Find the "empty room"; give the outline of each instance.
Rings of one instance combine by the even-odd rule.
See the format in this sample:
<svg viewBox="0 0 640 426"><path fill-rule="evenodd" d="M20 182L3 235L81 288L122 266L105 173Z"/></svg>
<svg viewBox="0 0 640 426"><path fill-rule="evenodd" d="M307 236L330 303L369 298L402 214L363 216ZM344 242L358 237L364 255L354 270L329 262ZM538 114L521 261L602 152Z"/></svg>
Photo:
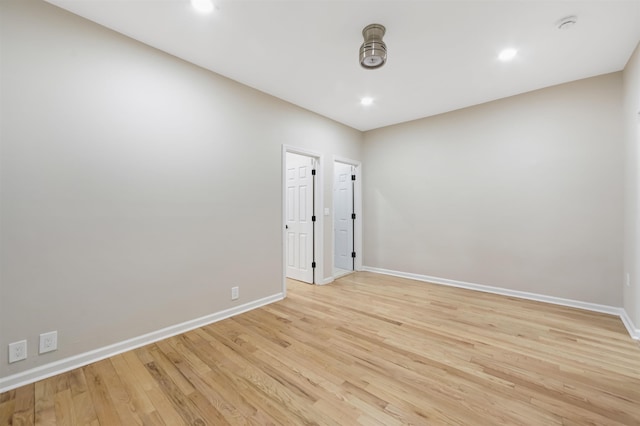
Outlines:
<svg viewBox="0 0 640 426"><path fill-rule="evenodd" d="M0 0L0 425L408 425L640 425L640 1L424 0Z"/></svg>

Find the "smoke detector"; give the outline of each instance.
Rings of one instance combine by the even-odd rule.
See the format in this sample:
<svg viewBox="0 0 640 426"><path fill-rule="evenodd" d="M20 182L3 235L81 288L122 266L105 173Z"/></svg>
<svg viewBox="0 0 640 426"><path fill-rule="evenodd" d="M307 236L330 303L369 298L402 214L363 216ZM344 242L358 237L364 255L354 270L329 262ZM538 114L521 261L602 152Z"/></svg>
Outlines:
<svg viewBox="0 0 640 426"><path fill-rule="evenodd" d="M574 16L568 16L561 19L557 22L557 28L560 30L565 30L569 29L574 26L577 22L577 16L573 15Z"/></svg>
<svg viewBox="0 0 640 426"><path fill-rule="evenodd" d="M380 24L370 24L365 27L362 32L364 39L364 41L359 50L360 65L366 69L374 69L382 67L385 63L387 58L387 50L386 45L382 40L386 30L384 26Z"/></svg>

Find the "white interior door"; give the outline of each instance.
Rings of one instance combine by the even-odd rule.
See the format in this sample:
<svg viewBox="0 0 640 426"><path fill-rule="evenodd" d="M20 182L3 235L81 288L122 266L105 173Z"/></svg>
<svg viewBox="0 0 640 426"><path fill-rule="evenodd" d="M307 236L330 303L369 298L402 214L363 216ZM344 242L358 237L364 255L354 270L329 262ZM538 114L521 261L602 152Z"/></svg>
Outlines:
<svg viewBox="0 0 640 426"><path fill-rule="evenodd" d="M354 269L353 264L352 252L354 252L354 241L353 237L354 223L352 216L354 212L354 200L352 176L354 172L352 165L336 162L334 162L334 169L334 266L338 268L350 271Z"/></svg>
<svg viewBox="0 0 640 426"><path fill-rule="evenodd" d="M309 157L292 153L286 153L286 214L286 276L293 279L313 284L313 270L312 266L313 258L313 224L312 220L313 212L313 177L312 172L314 165L314 159Z"/></svg>

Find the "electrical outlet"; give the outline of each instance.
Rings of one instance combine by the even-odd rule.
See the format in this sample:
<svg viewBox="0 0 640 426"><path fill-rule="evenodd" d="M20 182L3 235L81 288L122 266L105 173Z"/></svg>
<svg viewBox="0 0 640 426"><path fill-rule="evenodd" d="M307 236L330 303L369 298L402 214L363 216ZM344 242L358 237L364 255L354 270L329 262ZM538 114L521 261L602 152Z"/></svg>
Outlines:
<svg viewBox="0 0 640 426"><path fill-rule="evenodd" d="M239 297L239 287L236 286L231 288L231 299L234 300L238 299Z"/></svg>
<svg viewBox="0 0 640 426"><path fill-rule="evenodd" d="M53 331L46 333L40 334L39 347L39 354L41 354L57 350L57 331Z"/></svg>
<svg viewBox="0 0 640 426"><path fill-rule="evenodd" d="M627 287L630 287L630 274L628 273L626 273L626 281L625 283Z"/></svg>
<svg viewBox="0 0 640 426"><path fill-rule="evenodd" d="M26 339L21 341L15 342L9 344L9 363L11 363L23 360L27 358L27 343Z"/></svg>

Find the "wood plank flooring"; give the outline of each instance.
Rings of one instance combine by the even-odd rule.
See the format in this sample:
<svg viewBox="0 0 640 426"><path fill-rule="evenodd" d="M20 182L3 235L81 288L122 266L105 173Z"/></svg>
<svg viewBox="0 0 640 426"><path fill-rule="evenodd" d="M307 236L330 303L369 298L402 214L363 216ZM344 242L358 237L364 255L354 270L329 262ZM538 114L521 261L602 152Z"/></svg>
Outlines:
<svg viewBox="0 0 640 426"><path fill-rule="evenodd" d="M369 273L355 273L326 286L312 286L290 281L286 300L20 388L0 394L0 425L302 425L443 425L640 425L640 345L631 339L617 317L558 306L447 287Z"/></svg>

